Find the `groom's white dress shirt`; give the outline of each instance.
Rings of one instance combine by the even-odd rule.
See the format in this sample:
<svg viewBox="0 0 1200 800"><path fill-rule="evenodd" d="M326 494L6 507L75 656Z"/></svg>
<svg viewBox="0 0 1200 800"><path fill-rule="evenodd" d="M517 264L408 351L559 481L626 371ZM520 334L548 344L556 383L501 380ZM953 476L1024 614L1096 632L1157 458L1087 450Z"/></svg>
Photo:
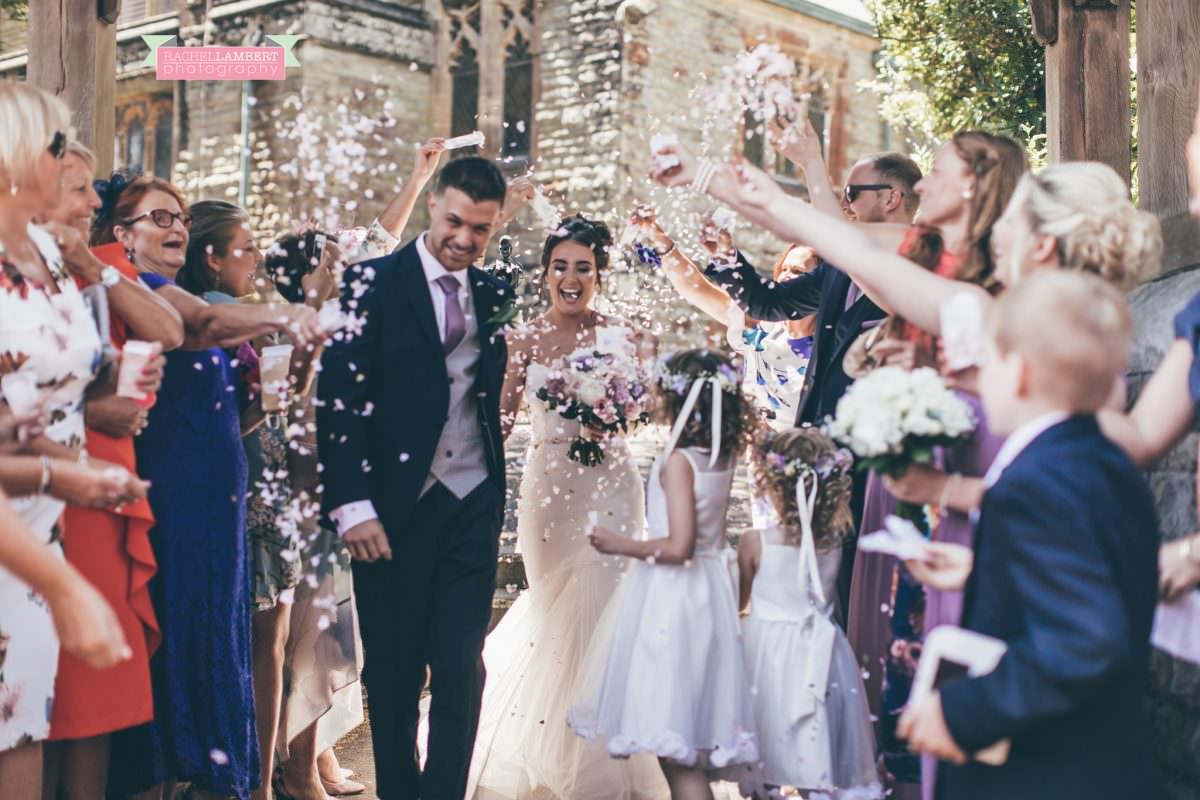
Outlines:
<svg viewBox="0 0 1200 800"><path fill-rule="evenodd" d="M444 342L446 335L446 295L436 282L445 275L452 275L459 283L458 300L466 321L466 335L454 351L446 356L447 370L450 381L450 407L430 472L422 489L422 495L439 480L461 500L488 477L482 433L479 428L475 398L472 389L480 355L475 316L467 269L453 272L446 269L429 250L425 241L428 233L424 233L416 239L416 247L424 273L431 300L440 337ZM370 499L343 504L329 513L340 535L357 525L379 517Z"/></svg>

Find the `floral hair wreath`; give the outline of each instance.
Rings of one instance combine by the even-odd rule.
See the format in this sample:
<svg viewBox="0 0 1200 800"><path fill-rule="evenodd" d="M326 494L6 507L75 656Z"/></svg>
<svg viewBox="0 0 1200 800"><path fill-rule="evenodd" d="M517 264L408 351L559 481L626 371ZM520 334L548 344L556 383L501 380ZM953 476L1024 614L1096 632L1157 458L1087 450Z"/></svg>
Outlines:
<svg viewBox="0 0 1200 800"><path fill-rule="evenodd" d="M657 362L654 373L656 383L660 390L680 396L686 396L694 382L712 378L716 379L721 388L722 392L735 393L739 390L741 383L741 377L736 369L728 365L722 364L717 367L716 372L704 371L694 374L671 371L667 364L668 355Z"/></svg>
<svg viewBox="0 0 1200 800"><path fill-rule="evenodd" d="M843 476L850 473L854 464L854 458L851 452L844 448L840 448L831 453L824 454L811 464L800 458L787 458L784 454L776 452L767 452L765 446L759 446L760 461L775 471L793 480L808 472L815 474L820 481L827 481L836 476Z"/></svg>

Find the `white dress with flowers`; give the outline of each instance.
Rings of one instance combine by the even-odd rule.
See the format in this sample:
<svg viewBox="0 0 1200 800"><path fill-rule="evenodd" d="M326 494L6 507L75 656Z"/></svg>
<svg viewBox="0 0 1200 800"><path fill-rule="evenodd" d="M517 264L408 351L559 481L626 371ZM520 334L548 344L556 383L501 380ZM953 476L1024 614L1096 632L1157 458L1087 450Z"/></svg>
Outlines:
<svg viewBox="0 0 1200 800"><path fill-rule="evenodd" d="M96 374L101 354L100 342L90 309L65 270L57 247L50 236L32 224L28 230L54 277L58 291L29 282L0 253L0 376L19 371L33 374L48 422L45 433L49 438L72 447L83 447L85 436L83 410L84 392ZM0 751L47 738L59 648L51 616L43 598L0 567ZM65 503L47 496L12 500L12 505L38 540L61 556L59 522Z"/></svg>
<svg viewBox="0 0 1200 800"><path fill-rule="evenodd" d="M728 769L727 776L738 777L735 767L757 762L753 705L744 669L736 600L727 567L726 515L735 467L727 458L710 467L708 452L693 448L681 448L693 467L696 510L694 556L682 566L634 561L626 571L593 639L568 718L569 725L581 738L604 741L610 755L620 758L646 754L712 770ZM669 450L656 460L651 470L648 493L648 538L667 538L667 500L660 479L660 468Z"/></svg>
<svg viewBox="0 0 1200 800"><path fill-rule="evenodd" d="M515 798L592 798L608 800L665 800L670 794L656 762L649 756L614 762L602 746L575 737L565 723L572 687L599 620L617 586L625 560L595 552L585 534L589 511L597 511L599 524L631 537L640 534L644 524L644 492L638 469L626 442L619 437L606 441L604 462L597 466L583 466L568 459L568 446L580 430L578 422L565 420L536 396L547 375L547 367L533 362L528 369L525 393L533 432L519 489L517 539L529 585L485 641L484 656L487 675L467 797L479 800L511 800Z"/></svg>

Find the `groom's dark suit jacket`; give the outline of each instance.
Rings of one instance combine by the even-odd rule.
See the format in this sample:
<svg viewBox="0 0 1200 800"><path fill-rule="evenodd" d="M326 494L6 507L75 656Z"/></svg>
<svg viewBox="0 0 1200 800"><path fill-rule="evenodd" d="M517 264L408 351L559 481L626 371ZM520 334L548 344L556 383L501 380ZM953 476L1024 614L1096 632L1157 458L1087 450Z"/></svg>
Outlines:
<svg viewBox="0 0 1200 800"><path fill-rule="evenodd" d="M768 284L739 252L739 266L725 271L711 264L704 273L724 289L751 318L766 321L782 321L799 319L812 314L817 315L812 357L806 372L795 424L809 423L816 424L835 412L837 403L852 382L842 369L842 362L848 349L865 329L885 316L884 312L865 296L860 296L848 310L844 308L851 281L848 275L822 260L812 272L778 284Z"/></svg>
<svg viewBox="0 0 1200 800"><path fill-rule="evenodd" d="M391 255L351 266L344 276L343 308L364 320L362 331L332 344L322 356L317 421L326 513L352 501L371 500L389 537L402 536L428 475L449 407L449 384L443 347L426 278L414 241ZM512 298L512 289L472 266L468 272L481 349L476 388L490 479L504 495L505 471L498 402L507 359L506 341L488 324Z"/></svg>
<svg viewBox="0 0 1200 800"><path fill-rule="evenodd" d="M948 683L941 690L944 715L953 738L966 752L975 752L1005 737L1011 740L1011 753L1005 765L993 767L974 762L962 767L941 765L937 795L944 800L1157 800L1165 795L1157 770L1146 706L1150 632L1157 596L1158 535L1153 501L1143 478L1123 452L1103 437L1093 416L1076 416L1046 430L1021 452L983 499L977 527L974 568L966 589L963 627L1004 640L1009 648L996 670L987 676Z"/></svg>

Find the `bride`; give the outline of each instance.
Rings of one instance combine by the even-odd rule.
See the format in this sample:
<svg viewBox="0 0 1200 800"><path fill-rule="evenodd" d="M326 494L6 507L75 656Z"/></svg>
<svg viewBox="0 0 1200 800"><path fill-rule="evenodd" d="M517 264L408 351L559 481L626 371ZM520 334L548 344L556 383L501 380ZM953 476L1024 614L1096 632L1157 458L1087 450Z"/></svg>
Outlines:
<svg viewBox="0 0 1200 800"><path fill-rule="evenodd" d="M568 460L568 443L579 433L579 423L565 420L535 396L553 361L583 346L635 347L643 357L653 357L654 341L636 334L627 322L602 316L590 308L607 264L611 237L605 224L578 216L566 221L546 242L542 253L543 287L552 307L523 330L509 336L510 360L502 397L502 425L507 439L523 397L527 400L532 432L518 499L518 549L522 553L529 585L486 640L484 651L487 678L467 797L477 800L566 800L570 798L634 800L667 798L668 788L653 758L611 759L604 748L575 737L564 723L574 678L598 620L621 575L622 560L597 554L584 534L590 512L597 512L600 524L631 537L640 532L645 515L642 480L627 444L621 437L606 440L604 462L591 468Z"/></svg>

